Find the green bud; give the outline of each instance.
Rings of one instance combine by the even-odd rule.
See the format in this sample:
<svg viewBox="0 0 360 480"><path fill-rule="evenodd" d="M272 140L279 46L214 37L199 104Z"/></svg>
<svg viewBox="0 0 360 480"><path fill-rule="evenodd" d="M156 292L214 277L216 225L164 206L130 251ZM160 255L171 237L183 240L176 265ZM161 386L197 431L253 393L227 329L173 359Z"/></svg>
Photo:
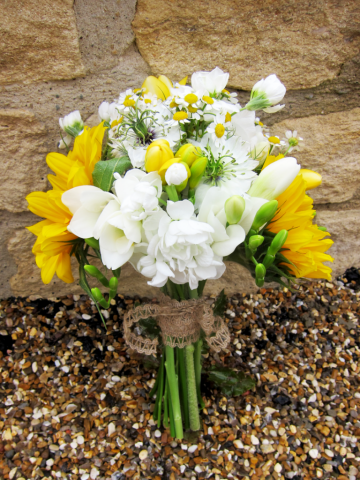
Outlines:
<svg viewBox="0 0 360 480"><path fill-rule="evenodd" d="M99 288L96 287L91 289L91 292L96 302L102 307L106 309L109 307L109 302L106 302L106 301L103 296L99 289Z"/></svg>
<svg viewBox="0 0 360 480"><path fill-rule="evenodd" d="M255 252L259 246L263 243L264 239L265 238L261 235L252 235L249 240L248 245L251 251Z"/></svg>
<svg viewBox="0 0 360 480"><path fill-rule="evenodd" d="M105 276L98 270L98 268L92 265L85 265L84 268L85 271L90 275L98 280L107 288L109 287L109 283Z"/></svg>
<svg viewBox="0 0 360 480"><path fill-rule="evenodd" d="M206 168L208 160L207 157L203 156L195 160L190 169L191 175L189 179L189 188L192 189L196 188L200 181Z"/></svg>
<svg viewBox="0 0 360 480"><path fill-rule="evenodd" d="M271 255L276 255L276 254L282 247L286 241L286 240L288 236L288 231L286 230L281 230L281 231L277 233L277 234L272 241L270 246L268 249L267 253Z"/></svg>
<svg viewBox="0 0 360 480"><path fill-rule="evenodd" d="M109 281L109 289L110 287L109 295L109 301L115 297L117 292L118 284L118 280L116 277L112 277Z"/></svg>
<svg viewBox="0 0 360 480"><path fill-rule="evenodd" d="M264 284L266 272L266 269L264 265L260 263L258 264L257 264L255 268L256 284L258 287L262 287Z"/></svg>
<svg viewBox="0 0 360 480"><path fill-rule="evenodd" d="M227 222L231 225L237 224L240 221L245 209L245 202L244 198L238 195L234 195L226 200L225 205L225 211Z"/></svg>
<svg viewBox="0 0 360 480"><path fill-rule="evenodd" d="M273 263L275 259L275 255L269 254L267 253L264 258L263 260L263 264L267 269Z"/></svg>
<svg viewBox="0 0 360 480"><path fill-rule="evenodd" d="M320 226L320 227L317 228L322 231L327 232L327 228L325 227Z"/></svg>
<svg viewBox="0 0 360 480"><path fill-rule="evenodd" d="M85 241L88 245L94 249L100 250L99 249L99 241L97 240L93 237L85 239Z"/></svg>
<svg viewBox="0 0 360 480"><path fill-rule="evenodd" d="M261 206L259 210L258 210L256 214L251 228L255 230L257 232L262 226L270 221L274 216L276 212L278 207L278 203L277 200L272 200Z"/></svg>

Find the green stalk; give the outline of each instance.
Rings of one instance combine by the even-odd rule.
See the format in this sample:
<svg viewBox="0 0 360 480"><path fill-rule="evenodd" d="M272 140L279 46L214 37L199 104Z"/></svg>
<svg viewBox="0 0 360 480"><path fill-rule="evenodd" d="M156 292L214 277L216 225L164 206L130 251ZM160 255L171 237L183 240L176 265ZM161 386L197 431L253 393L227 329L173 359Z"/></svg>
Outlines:
<svg viewBox="0 0 360 480"><path fill-rule="evenodd" d="M157 415L157 424L159 428L161 425L161 417L162 405L162 401L164 386L164 358L165 356L163 352L162 359L159 374L159 386L157 394L157 398L158 402L157 407L158 408Z"/></svg>
<svg viewBox="0 0 360 480"><path fill-rule="evenodd" d="M189 288L189 292L191 300L192 299L197 299L198 297L198 293L197 289L191 290L190 286Z"/></svg>
<svg viewBox="0 0 360 480"><path fill-rule="evenodd" d="M176 438L180 440L183 438L183 431L181 410L180 403L178 383L178 378L176 374L175 369L174 349L166 344L166 360L165 365L167 374L169 381L169 387L171 399L171 407L173 412L174 422L175 426Z"/></svg>
<svg viewBox="0 0 360 480"><path fill-rule="evenodd" d="M175 438L176 433L175 426L173 410L172 403L171 395L168 377L167 378L168 390L169 396L168 394L169 408L170 426L170 434L172 438Z"/></svg>
<svg viewBox="0 0 360 480"><path fill-rule="evenodd" d="M194 353L195 375L196 384L197 396L199 404L201 409L205 407L205 405L201 395L201 367L202 369L201 362L201 350L203 343L201 339L194 343L195 350Z"/></svg>
<svg viewBox="0 0 360 480"><path fill-rule="evenodd" d="M185 347L185 356L186 368L187 380L188 394L189 412L190 426L191 430L196 431L200 430L200 422L198 404L196 383L194 361L194 345L189 345Z"/></svg>
<svg viewBox="0 0 360 480"><path fill-rule="evenodd" d="M188 396L187 387L186 372L185 365L184 348L178 348L177 351L178 355L179 367L180 380L181 394L183 410L185 429L189 429L190 425L189 423Z"/></svg>
<svg viewBox="0 0 360 480"><path fill-rule="evenodd" d="M158 375L155 381L155 383L152 389L149 394L149 398L152 398L157 390L158 386L159 378Z"/></svg>
<svg viewBox="0 0 360 480"><path fill-rule="evenodd" d="M168 382L166 377L165 381L165 385L164 402L164 415L163 424L165 428L168 428L169 426L169 421L168 423L169 418L168 409Z"/></svg>

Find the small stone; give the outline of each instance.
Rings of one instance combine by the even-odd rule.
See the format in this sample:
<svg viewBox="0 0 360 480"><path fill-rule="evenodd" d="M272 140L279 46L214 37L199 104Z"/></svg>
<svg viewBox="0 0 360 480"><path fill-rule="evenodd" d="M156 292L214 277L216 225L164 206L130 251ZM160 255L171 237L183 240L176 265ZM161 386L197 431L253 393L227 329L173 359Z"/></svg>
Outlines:
<svg viewBox="0 0 360 480"><path fill-rule="evenodd" d="M312 449L309 451L309 455L314 459L316 459L318 457L319 453L317 449Z"/></svg>
<svg viewBox="0 0 360 480"><path fill-rule="evenodd" d="M280 427L278 431L279 436L283 436L284 435L286 431L285 428L281 427Z"/></svg>
<svg viewBox="0 0 360 480"><path fill-rule="evenodd" d="M59 446L55 444L51 444L49 447L50 451L54 452L59 450Z"/></svg>
<svg viewBox="0 0 360 480"><path fill-rule="evenodd" d="M93 467L91 470L90 474L90 478L93 480L97 479L96 478L99 474L99 470L97 468Z"/></svg>
<svg viewBox="0 0 360 480"><path fill-rule="evenodd" d="M82 318L85 320L90 320L91 318L91 316L87 314L82 314Z"/></svg>
<svg viewBox="0 0 360 480"><path fill-rule="evenodd" d="M308 402L308 403L312 403L316 401L317 399L317 398L316 394L313 394L313 395L309 397Z"/></svg>
<svg viewBox="0 0 360 480"><path fill-rule="evenodd" d="M241 447L241 449L245 447L244 446L241 440L237 439L238 440L234 440L233 443L235 447L236 448L240 449Z"/></svg>
<svg viewBox="0 0 360 480"><path fill-rule="evenodd" d="M334 455L334 453L329 449L325 449L325 454L330 457L333 457Z"/></svg>
<svg viewBox="0 0 360 480"><path fill-rule="evenodd" d="M282 470L282 465L279 463L278 463L274 466L274 470L278 473L280 473Z"/></svg>
<svg viewBox="0 0 360 480"><path fill-rule="evenodd" d="M144 449L145 450L140 451L139 456L140 460L145 460L148 456L148 451Z"/></svg>
<svg viewBox="0 0 360 480"><path fill-rule="evenodd" d="M156 430L155 432L155 436L156 438L160 438L161 436L162 435L160 430Z"/></svg>
<svg viewBox="0 0 360 480"><path fill-rule="evenodd" d="M81 435L77 437L76 440L79 446L80 445L84 444L85 439L84 438L84 437Z"/></svg>
<svg viewBox="0 0 360 480"><path fill-rule="evenodd" d="M197 450L198 446L197 445L193 445L189 447L188 450L189 453L193 453Z"/></svg>
<svg viewBox="0 0 360 480"><path fill-rule="evenodd" d="M251 443L254 445L258 445L260 443L258 438L254 435L251 435Z"/></svg>

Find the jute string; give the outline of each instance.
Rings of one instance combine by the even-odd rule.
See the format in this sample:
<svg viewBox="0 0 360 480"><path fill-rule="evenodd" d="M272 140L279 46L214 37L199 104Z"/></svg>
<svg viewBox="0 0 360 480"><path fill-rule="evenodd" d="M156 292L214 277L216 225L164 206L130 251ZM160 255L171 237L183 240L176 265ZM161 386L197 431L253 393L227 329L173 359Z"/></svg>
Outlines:
<svg viewBox="0 0 360 480"><path fill-rule="evenodd" d="M164 296L160 299L160 304L147 304L139 306L127 312L124 317L124 337L127 344L133 349L139 353L150 355L155 354L158 343L158 338L152 339L134 333L133 329L134 325L142 319L146 319L152 317L156 319L157 323L161 330L162 339L164 344L173 347L183 348L195 342L200 338L201 330L204 331L206 340L209 345L214 351L219 352L227 346L230 340L230 336L228 328L221 317L214 316L212 308L202 299L193 299L179 302Z"/></svg>

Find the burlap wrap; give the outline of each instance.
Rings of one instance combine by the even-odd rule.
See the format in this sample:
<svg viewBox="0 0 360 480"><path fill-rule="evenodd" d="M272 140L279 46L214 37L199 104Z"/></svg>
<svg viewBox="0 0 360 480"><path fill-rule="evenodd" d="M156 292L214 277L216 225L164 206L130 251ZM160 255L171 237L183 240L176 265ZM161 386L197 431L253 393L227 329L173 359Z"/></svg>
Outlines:
<svg viewBox="0 0 360 480"><path fill-rule="evenodd" d="M229 330L221 317L214 316L212 308L202 299L193 299L179 302L164 296L160 301L160 304L148 304L139 306L127 312L124 317L124 337L127 344L138 353L155 354L158 343L158 339L150 339L134 333L133 327L139 320L154 317L161 330L162 338L164 344L169 346L182 348L195 342L200 338L201 329L204 331L206 340L210 347L217 352L220 351L227 346L230 340Z"/></svg>

